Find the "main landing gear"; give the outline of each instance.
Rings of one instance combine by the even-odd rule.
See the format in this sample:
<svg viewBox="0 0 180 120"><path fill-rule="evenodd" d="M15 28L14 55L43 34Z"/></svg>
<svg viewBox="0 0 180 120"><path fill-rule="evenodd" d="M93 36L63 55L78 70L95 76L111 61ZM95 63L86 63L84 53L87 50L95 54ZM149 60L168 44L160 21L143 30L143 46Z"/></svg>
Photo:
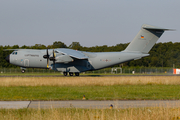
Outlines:
<svg viewBox="0 0 180 120"><path fill-rule="evenodd" d="M73 72L69 72L69 76L73 76L74 73ZM64 76L67 76L68 73L67 72L63 72ZM79 76L79 73L75 73L75 76Z"/></svg>

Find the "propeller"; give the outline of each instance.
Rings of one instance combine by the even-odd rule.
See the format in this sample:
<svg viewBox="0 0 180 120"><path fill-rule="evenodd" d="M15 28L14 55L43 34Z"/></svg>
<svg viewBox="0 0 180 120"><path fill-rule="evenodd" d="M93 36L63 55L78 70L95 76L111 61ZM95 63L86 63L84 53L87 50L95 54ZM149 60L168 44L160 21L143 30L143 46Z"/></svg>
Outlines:
<svg viewBox="0 0 180 120"><path fill-rule="evenodd" d="M53 57L50 57L50 61L53 61L53 68L55 68L55 64L56 58L55 60L56 55L54 51L54 48L53 51Z"/></svg>
<svg viewBox="0 0 180 120"><path fill-rule="evenodd" d="M53 56L51 58L48 52L48 48L47 47L47 51L46 55L43 56L43 58L47 59L47 68L49 68L49 60L52 61L53 61L53 68L55 68L55 64L56 58L55 60L56 55L53 48Z"/></svg>
<svg viewBox="0 0 180 120"><path fill-rule="evenodd" d="M42 57L46 59L47 59L47 68L49 68L49 58L48 47L47 48L47 54Z"/></svg>

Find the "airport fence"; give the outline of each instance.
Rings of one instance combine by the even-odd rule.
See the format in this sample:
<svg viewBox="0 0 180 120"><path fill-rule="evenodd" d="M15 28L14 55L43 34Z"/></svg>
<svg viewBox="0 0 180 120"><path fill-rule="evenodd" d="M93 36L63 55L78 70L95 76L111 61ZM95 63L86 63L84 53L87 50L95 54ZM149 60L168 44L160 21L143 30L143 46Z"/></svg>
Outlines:
<svg viewBox="0 0 180 120"><path fill-rule="evenodd" d="M105 73L118 74L173 74L173 68L120 68L116 67L118 68L103 69L95 71L88 71L85 73L103 73L107 74Z"/></svg>
<svg viewBox="0 0 180 120"><path fill-rule="evenodd" d="M173 68L152 68L148 67L138 68L124 68L116 67L114 68L107 68L99 70L91 71L84 72L85 75L85 73L89 74L93 74L91 73L98 74L173 74ZM50 73L62 73L60 72L47 69L37 69L27 68L26 71L26 73L45 73L43 74ZM0 68L0 72L3 73L21 73L21 69L19 68Z"/></svg>

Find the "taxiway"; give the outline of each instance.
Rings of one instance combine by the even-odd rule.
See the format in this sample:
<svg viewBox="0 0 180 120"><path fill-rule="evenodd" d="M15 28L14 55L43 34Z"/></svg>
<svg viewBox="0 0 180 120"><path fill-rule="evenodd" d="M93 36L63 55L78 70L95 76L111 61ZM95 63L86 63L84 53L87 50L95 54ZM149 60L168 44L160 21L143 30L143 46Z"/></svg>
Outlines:
<svg viewBox="0 0 180 120"><path fill-rule="evenodd" d="M148 107L168 107L172 108L176 107L180 107L180 100L126 100L108 101L95 101L81 100L77 101L75 100L72 100L68 101L0 101L0 108L11 109L29 108L39 108L43 109L48 108L87 108L100 109L105 108L103 109L110 108L111 104L113 107L114 108L122 108L120 109L131 108Z"/></svg>

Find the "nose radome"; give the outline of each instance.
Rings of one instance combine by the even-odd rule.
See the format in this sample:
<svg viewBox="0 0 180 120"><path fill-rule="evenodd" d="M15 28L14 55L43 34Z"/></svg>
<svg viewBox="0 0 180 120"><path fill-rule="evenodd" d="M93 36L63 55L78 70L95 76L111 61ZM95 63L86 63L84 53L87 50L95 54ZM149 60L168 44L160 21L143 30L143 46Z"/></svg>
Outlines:
<svg viewBox="0 0 180 120"><path fill-rule="evenodd" d="M5 59L9 64L10 60L9 62L10 59L10 55L8 55Z"/></svg>

